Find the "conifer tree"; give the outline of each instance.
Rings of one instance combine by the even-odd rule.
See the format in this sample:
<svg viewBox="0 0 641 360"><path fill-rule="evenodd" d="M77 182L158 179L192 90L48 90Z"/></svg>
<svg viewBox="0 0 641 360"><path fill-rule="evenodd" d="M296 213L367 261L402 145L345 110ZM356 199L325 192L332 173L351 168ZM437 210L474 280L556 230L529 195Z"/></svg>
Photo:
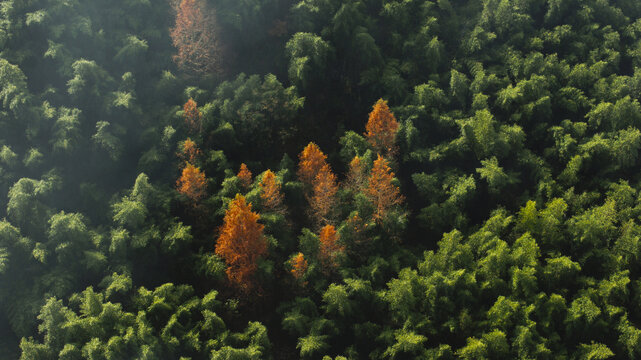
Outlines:
<svg viewBox="0 0 641 360"><path fill-rule="evenodd" d="M257 268L257 261L267 254L267 243L263 233L264 225L258 223L260 215L252 211L252 203L247 203L244 196L237 194L235 199L231 201L225 214L223 222L215 248L215 253L223 259L227 265L226 273L229 280L235 287L245 291L251 290L254 286L252 277Z"/></svg>
<svg viewBox="0 0 641 360"><path fill-rule="evenodd" d="M349 169L346 182L347 187L355 191L359 191L363 189L366 180L365 173L365 165L362 160L359 156L355 156L352 160L349 165Z"/></svg>
<svg viewBox="0 0 641 360"><path fill-rule="evenodd" d="M323 167L327 165L327 157L314 142L310 142L299 155L299 162L298 177L305 185L312 185L318 174Z"/></svg>
<svg viewBox="0 0 641 360"><path fill-rule="evenodd" d="M321 230L319 236L319 256L324 269L328 272L338 266L337 259L340 254L344 251L344 247L338 243L339 235L336 231L334 225L325 225Z"/></svg>
<svg viewBox="0 0 641 360"><path fill-rule="evenodd" d="M176 8L176 14L175 25L171 30L170 34L173 44L179 52L174 56L174 60L181 69L197 74L218 73L222 72L222 62L223 52L222 45L219 39L219 28L215 11L207 5L205 0L182 0Z"/></svg>
<svg viewBox="0 0 641 360"><path fill-rule="evenodd" d="M183 142L182 149L181 153L179 155L184 161L189 163L194 164L197 158L201 153L200 149L199 149L194 141L189 138Z"/></svg>
<svg viewBox="0 0 641 360"><path fill-rule="evenodd" d="M313 183L313 188L311 197L309 198L311 214L317 224L325 224L329 222L329 218L336 202L336 195L338 191L338 186L336 177L331 170L328 164L325 164L318 173Z"/></svg>
<svg viewBox="0 0 641 360"><path fill-rule="evenodd" d="M290 271L296 280L300 281L303 277L308 268L308 263L303 254L303 253L299 252L298 254L293 257L290 261L291 269Z"/></svg>
<svg viewBox="0 0 641 360"><path fill-rule="evenodd" d="M202 114L198 108L197 104L194 100L190 98L183 106L183 117L186 125L190 133L195 134L200 132L202 128Z"/></svg>
<svg viewBox="0 0 641 360"><path fill-rule="evenodd" d="M177 189L180 193L188 197L191 201L195 203L206 195L206 175L197 167L188 162L182 171L182 175L176 183Z"/></svg>
<svg viewBox="0 0 641 360"><path fill-rule="evenodd" d="M272 171L268 169L264 174L262 180L260 184L261 190L261 198L263 206L265 210L270 211L281 213L284 213L283 195L281 191L281 186L277 179L275 175Z"/></svg>
<svg viewBox="0 0 641 360"><path fill-rule="evenodd" d="M252 174L245 163L241 163L239 171L237 175L241 183L241 184L245 190L249 189L251 187L252 179Z"/></svg>
<svg viewBox="0 0 641 360"><path fill-rule="evenodd" d="M369 114L369 118L366 127L366 138L376 152L387 155L395 153L396 149L395 141L397 132L399 125L394 115L390 110L385 100L379 99L373 107L373 111Z"/></svg>
<svg viewBox="0 0 641 360"><path fill-rule="evenodd" d="M378 222L386 215L390 207L403 203L403 198L398 187L393 184L394 173L392 171L387 160L379 155L375 161L369 179L369 183L366 192L374 206L374 219Z"/></svg>

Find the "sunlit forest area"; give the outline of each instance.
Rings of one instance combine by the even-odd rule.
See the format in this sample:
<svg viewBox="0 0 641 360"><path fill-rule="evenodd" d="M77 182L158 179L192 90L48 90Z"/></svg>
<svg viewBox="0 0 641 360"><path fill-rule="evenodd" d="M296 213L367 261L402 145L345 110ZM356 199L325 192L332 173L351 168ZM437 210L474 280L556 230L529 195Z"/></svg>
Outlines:
<svg viewBox="0 0 641 360"><path fill-rule="evenodd" d="M350 360L367 359L641 359L641 0L0 0L0 359L44 360L197 359L229 360L288 359Z"/></svg>

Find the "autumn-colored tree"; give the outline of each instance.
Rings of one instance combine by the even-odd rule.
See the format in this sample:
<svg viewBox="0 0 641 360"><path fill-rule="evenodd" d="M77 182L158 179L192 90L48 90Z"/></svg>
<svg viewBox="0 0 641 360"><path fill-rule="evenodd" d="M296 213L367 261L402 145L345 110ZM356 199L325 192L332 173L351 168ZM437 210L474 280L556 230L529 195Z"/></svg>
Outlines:
<svg viewBox="0 0 641 360"><path fill-rule="evenodd" d="M378 154L378 158L374 162L372 170L369 179L369 183L366 192L368 196L374 205L374 219L378 222L383 218L391 206L398 205L403 202L403 198L398 187L392 183L394 174L389 166L388 161Z"/></svg>
<svg viewBox="0 0 641 360"><path fill-rule="evenodd" d="M206 195L206 175L197 167L188 162L187 162L185 167L183 168L181 176L176 183L177 189L180 193L188 197L191 201L195 203Z"/></svg>
<svg viewBox="0 0 641 360"><path fill-rule="evenodd" d="M202 127L202 114L198 108L197 104L194 100L190 98L184 105L183 110L183 117L186 125L190 133L194 134L200 132Z"/></svg>
<svg viewBox="0 0 641 360"><path fill-rule="evenodd" d="M264 174L262 180L260 184L261 190L261 198L263 206L267 211L271 211L280 213L284 213L283 195L281 191L281 186L277 179L275 175L272 171L268 169Z"/></svg>
<svg viewBox="0 0 641 360"><path fill-rule="evenodd" d="M252 181L252 174L250 170L248 168L245 163L241 163L239 171L237 175L238 179L239 179L241 184L245 190L249 189L251 185Z"/></svg>
<svg viewBox="0 0 641 360"><path fill-rule="evenodd" d="M173 44L179 52L174 56L174 60L181 69L198 74L222 72L223 47L219 39L220 32L215 11L207 5L206 0L181 0L175 9L176 13L175 24L170 33Z"/></svg>
<svg viewBox="0 0 641 360"><path fill-rule="evenodd" d="M227 265L226 273L231 283L236 287L244 291L252 289L254 284L252 277L257 268L257 260L267 254L267 242L263 235L264 225L258 223L260 215L252 211L252 203L247 203L244 196L237 194L235 199L231 201L224 217L223 222L215 248L215 253L223 259Z"/></svg>
<svg viewBox="0 0 641 360"><path fill-rule="evenodd" d="M199 149L194 141L189 138L183 142L181 152L179 155L182 160L189 163L195 163L196 159L201 153L200 149Z"/></svg>
<svg viewBox="0 0 641 360"><path fill-rule="evenodd" d="M334 225L326 225L321 230L319 236L319 257L325 270L330 270L335 268L338 264L337 259L344 250L344 247L338 243L339 235L336 231Z"/></svg>
<svg viewBox="0 0 641 360"><path fill-rule="evenodd" d="M393 154L396 150L396 145L395 143L396 135L399 125L394 115L390 110L385 100L379 99L373 107L373 111L369 114L369 118L366 127L366 136L368 141L375 150L376 151L383 154Z"/></svg>
<svg viewBox="0 0 641 360"><path fill-rule="evenodd" d="M365 171L365 165L362 160L359 156L355 156L352 160L349 165L349 169L346 182L347 187L355 191L359 191L363 189L366 180Z"/></svg>
<svg viewBox="0 0 641 360"><path fill-rule="evenodd" d="M299 155L299 162L298 177L305 185L312 185L318 174L323 167L327 165L327 157L314 142L310 142Z"/></svg>
<svg viewBox="0 0 641 360"><path fill-rule="evenodd" d="M315 220L317 224L325 224L329 222L329 216L336 202L336 195L338 191L338 186L336 177L331 170L328 164L325 164L318 173L313 183L313 189L311 197L309 198L311 215Z"/></svg>
<svg viewBox="0 0 641 360"><path fill-rule="evenodd" d="M290 270L292 274L296 280L301 281L304 275L308 268L308 262L304 257L303 253L300 252L290 260L291 270Z"/></svg>

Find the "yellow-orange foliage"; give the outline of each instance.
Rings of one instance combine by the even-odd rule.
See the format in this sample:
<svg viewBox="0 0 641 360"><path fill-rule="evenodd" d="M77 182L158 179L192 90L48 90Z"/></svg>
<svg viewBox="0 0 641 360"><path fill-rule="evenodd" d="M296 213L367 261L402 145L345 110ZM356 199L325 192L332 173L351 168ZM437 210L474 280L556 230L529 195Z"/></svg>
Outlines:
<svg viewBox="0 0 641 360"><path fill-rule="evenodd" d="M275 175L272 171L268 169L264 174L262 180L260 184L261 190L261 198L264 208L269 211L281 212L284 211L283 198L281 190L281 185L277 180Z"/></svg>
<svg viewBox="0 0 641 360"><path fill-rule="evenodd" d="M333 268L337 266L337 257L344 251L344 247L338 243L339 237L333 225L326 225L321 230L319 236L319 257L325 268Z"/></svg>
<svg viewBox="0 0 641 360"><path fill-rule="evenodd" d="M299 164L298 175L300 180L307 185L311 185L316 178L320 170L327 164L326 159L327 157L314 142L310 142L299 155Z"/></svg>
<svg viewBox="0 0 641 360"><path fill-rule="evenodd" d="M292 258L290 262L292 269L290 270L295 279L300 280L302 279L304 275L308 268L308 262L304 257L303 253L300 252Z"/></svg>
<svg viewBox="0 0 641 360"><path fill-rule="evenodd" d="M336 177L327 163L320 170L313 182L313 191L310 200L310 204L312 215L316 220L318 224L327 223L328 221L328 217L336 202L336 194L338 191L338 186Z"/></svg>
<svg viewBox="0 0 641 360"><path fill-rule="evenodd" d="M196 73L221 73L222 66L223 47L218 38L219 28L214 10L208 6L205 0L177 0L175 4L176 16L175 25L170 32L173 44L179 52L173 58L181 69Z"/></svg>
<svg viewBox="0 0 641 360"><path fill-rule="evenodd" d="M365 165L359 156L355 156L352 160L349 165L349 171L347 177L347 186L352 189L356 191L360 191L363 187L365 182Z"/></svg>
<svg viewBox="0 0 641 360"><path fill-rule="evenodd" d="M183 168L181 176L176 183L177 189L181 194L185 195L194 202L196 202L206 195L206 175L197 167L188 162L187 162L185 167Z"/></svg>
<svg viewBox="0 0 641 360"><path fill-rule="evenodd" d="M390 110L385 100L379 99L373 107L373 111L369 114L369 118L366 127L366 136L368 141L375 150L380 153L389 153L395 151L395 141L396 135L399 125L394 115Z"/></svg>
<svg viewBox="0 0 641 360"><path fill-rule="evenodd" d="M267 254L267 243L263 235L264 225L258 223L260 215L252 211L252 203L247 203L244 196L237 194L235 199L231 201L225 215L218 239L215 248L215 253L221 257L227 264L226 274L233 285L243 290L250 290L253 286L252 277L257 268L257 260Z"/></svg>
<svg viewBox="0 0 641 360"><path fill-rule="evenodd" d="M196 133L200 132L202 125L202 114L198 108L197 104L194 100L190 98L184 105L183 110L183 115L185 123L191 133Z"/></svg>
<svg viewBox="0 0 641 360"><path fill-rule="evenodd" d="M247 189L251 186L252 180L252 173L244 163L241 163L239 171L237 175L240 181L242 186L246 189Z"/></svg>
<svg viewBox="0 0 641 360"><path fill-rule="evenodd" d="M379 222L391 206L402 204L403 198L398 187L392 183L394 175L387 161L381 156L379 154L377 159L374 163L369 179L369 184L366 193L375 206L374 219Z"/></svg>
<svg viewBox="0 0 641 360"><path fill-rule="evenodd" d="M181 158L185 161L193 164L195 162L197 155L198 157L201 153L200 149L197 147L196 143L189 138L184 141L181 154L179 154Z"/></svg>

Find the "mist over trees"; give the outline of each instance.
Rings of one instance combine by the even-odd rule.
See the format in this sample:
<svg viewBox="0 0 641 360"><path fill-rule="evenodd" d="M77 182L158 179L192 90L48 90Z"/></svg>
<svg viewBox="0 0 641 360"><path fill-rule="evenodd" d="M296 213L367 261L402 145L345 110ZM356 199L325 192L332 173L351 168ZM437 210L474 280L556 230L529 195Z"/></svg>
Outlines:
<svg viewBox="0 0 641 360"><path fill-rule="evenodd" d="M634 0L381 0L166 0L0 0L0 359L566 359L641 359L641 159L641 2Z"/></svg>

